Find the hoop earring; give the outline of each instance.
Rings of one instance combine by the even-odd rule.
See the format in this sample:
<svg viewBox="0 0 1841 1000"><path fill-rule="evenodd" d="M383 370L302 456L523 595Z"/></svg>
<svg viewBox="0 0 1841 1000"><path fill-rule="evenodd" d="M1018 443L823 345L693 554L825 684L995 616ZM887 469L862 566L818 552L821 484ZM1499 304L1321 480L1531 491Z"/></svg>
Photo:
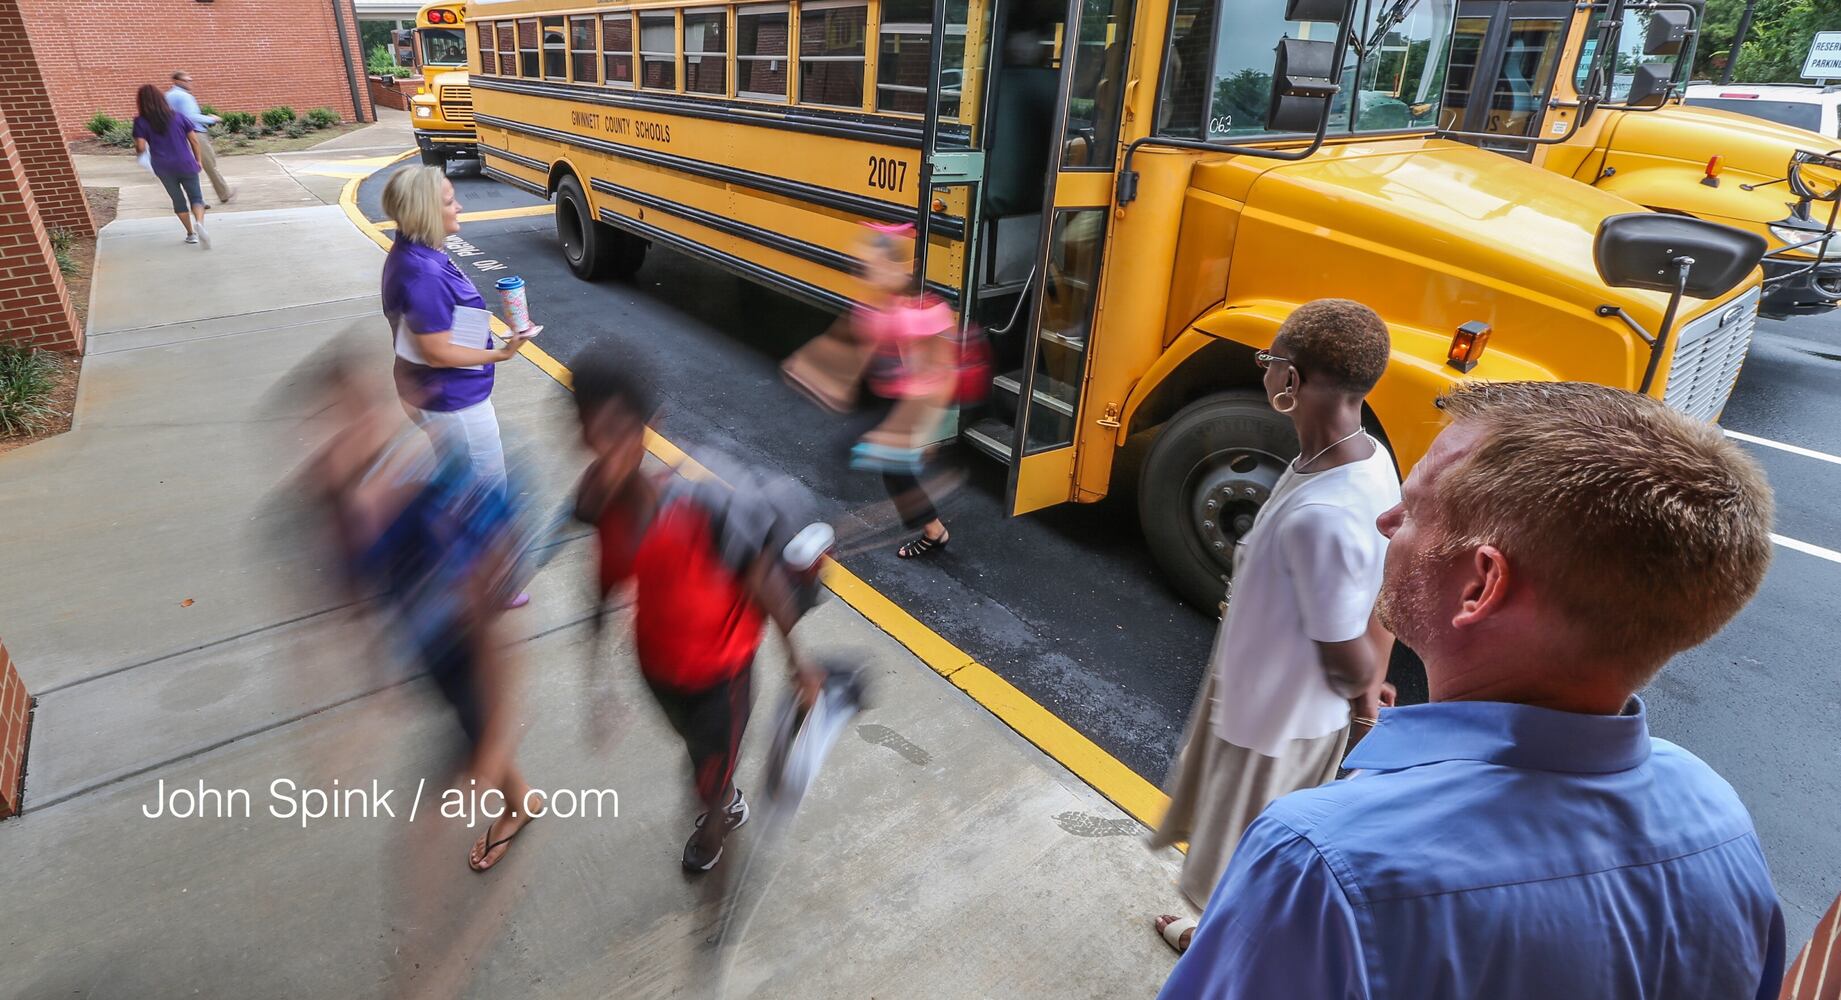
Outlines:
<svg viewBox="0 0 1841 1000"><path fill-rule="evenodd" d="M1271 398L1269 402L1274 410L1282 414L1288 413L1296 409L1297 401L1295 394L1290 388L1286 388Z"/></svg>

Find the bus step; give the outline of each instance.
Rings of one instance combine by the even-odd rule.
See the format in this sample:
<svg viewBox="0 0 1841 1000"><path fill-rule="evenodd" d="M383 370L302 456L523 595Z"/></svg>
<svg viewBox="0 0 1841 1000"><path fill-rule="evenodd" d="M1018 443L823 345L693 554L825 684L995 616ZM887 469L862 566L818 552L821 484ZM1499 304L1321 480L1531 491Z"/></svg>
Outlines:
<svg viewBox="0 0 1841 1000"><path fill-rule="evenodd" d="M1035 403L1064 417L1074 416L1074 405L1066 400L1073 394L1068 387L1044 374L1038 374L1032 396ZM1007 396L1013 401L1020 396L1022 371L995 376L992 382L994 388Z"/></svg>
<svg viewBox="0 0 1841 1000"><path fill-rule="evenodd" d="M975 448L1006 464L1010 464L1012 451L1011 444L1013 427L996 418L985 418L963 432L965 440Z"/></svg>

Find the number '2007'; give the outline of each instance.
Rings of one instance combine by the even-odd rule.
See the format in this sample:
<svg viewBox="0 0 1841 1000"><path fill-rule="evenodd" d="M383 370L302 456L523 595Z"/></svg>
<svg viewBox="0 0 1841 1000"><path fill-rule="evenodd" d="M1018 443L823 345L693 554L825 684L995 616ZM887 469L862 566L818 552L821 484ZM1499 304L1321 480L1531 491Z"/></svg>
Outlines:
<svg viewBox="0 0 1841 1000"><path fill-rule="evenodd" d="M868 159L868 183L871 187L898 192L904 189L907 164L903 161L871 155Z"/></svg>

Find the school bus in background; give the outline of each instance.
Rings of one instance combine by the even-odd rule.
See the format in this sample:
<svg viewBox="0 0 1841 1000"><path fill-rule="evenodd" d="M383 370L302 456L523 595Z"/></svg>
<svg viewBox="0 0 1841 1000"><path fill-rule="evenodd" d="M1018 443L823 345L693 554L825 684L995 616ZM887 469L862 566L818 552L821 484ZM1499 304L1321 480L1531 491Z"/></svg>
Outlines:
<svg viewBox="0 0 1841 1000"><path fill-rule="evenodd" d="M1681 102L1698 37L1700 1L1664 3L1616 0L1577 4L1552 0L1458 0L1456 37L1444 86L1441 126L1489 148L1516 156L1658 211L1686 214L1756 232L1769 242L1761 312L1771 318L1831 310L1841 298L1841 239L1833 239L1841 166L1836 140L1819 133Z"/></svg>
<svg viewBox="0 0 1841 1000"><path fill-rule="evenodd" d="M511 0L469 7L473 82L484 172L554 202L560 249L578 277L631 274L650 245L681 251L831 309L846 309L862 293L851 255L865 221L914 224L918 274L992 335L996 373L986 414L960 428L961 441L1008 465L1006 501L1012 515L1133 490L1147 543L1175 589L1202 609L1217 606L1236 542L1298 448L1288 420L1268 407L1254 358L1297 304L1333 294L1367 302L1390 324L1394 356L1365 416L1407 472L1441 426L1434 398L1462 378L1584 380L1643 390L1706 420L1719 414L1749 348L1758 299L1757 249L1698 299L1609 284L1646 257L1602 234L1662 218L1606 192L1472 146L1438 138L1440 77L1454 29L1452 0L1356 5L1347 0L815 0L744 2L639 0L627 5ZM1725 228L1674 218L1672 224L1750 240Z"/></svg>
<svg viewBox="0 0 1841 1000"><path fill-rule="evenodd" d="M409 102L415 139L423 164L440 166L455 158L477 158L476 139L467 70L468 65L465 2L430 4L419 10L411 39L414 65L421 74L421 83Z"/></svg>

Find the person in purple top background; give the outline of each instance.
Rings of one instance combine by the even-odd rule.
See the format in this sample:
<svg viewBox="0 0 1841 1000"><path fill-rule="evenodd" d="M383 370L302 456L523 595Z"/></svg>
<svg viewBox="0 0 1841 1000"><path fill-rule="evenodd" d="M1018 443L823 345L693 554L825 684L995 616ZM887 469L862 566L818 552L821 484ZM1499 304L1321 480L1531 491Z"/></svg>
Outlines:
<svg viewBox="0 0 1841 1000"><path fill-rule="evenodd" d="M530 337L516 335L494 348L485 300L442 248L447 236L459 233L460 204L441 167L423 166L402 169L389 179L382 196L382 208L397 225L397 236L382 269L381 301L395 341L394 379L398 394L412 417L437 443L466 454L479 477L504 481L507 470L491 395L495 364L513 358ZM529 598L521 593L510 606L522 606Z"/></svg>
<svg viewBox="0 0 1841 1000"><path fill-rule="evenodd" d="M144 84L137 92L138 113L132 129L137 151L164 186L172 202L173 210L185 228L187 244L201 244L208 249L210 244L204 225L205 205L199 180L198 139L190 121L173 112L161 91L152 84Z"/></svg>

